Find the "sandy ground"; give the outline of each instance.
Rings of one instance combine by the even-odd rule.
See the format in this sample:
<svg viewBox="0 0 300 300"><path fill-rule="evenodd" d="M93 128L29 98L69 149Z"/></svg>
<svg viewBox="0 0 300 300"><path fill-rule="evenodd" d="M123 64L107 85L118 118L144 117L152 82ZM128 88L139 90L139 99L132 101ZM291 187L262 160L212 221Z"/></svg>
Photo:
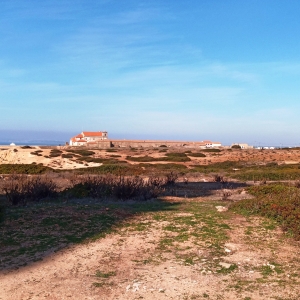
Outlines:
<svg viewBox="0 0 300 300"><path fill-rule="evenodd" d="M180 163L185 165L188 167L194 165L206 165L219 162L230 161L242 161L250 163L265 163L276 162L280 164L295 164L300 162L300 150L265 150L249 149L247 150L224 150L220 153L214 153L204 152L207 157L190 157L191 161L190 162ZM100 163L89 162L84 164L76 162L76 159L62 158L63 157L48 158L51 149L36 146L31 149L23 149L20 147L2 146L0 149L0 164L12 164L16 163L23 164L41 163L46 166L56 169L72 169L97 166L103 165ZM117 148L113 153L102 150L91 150L95 152L94 157L106 158L107 159L112 158L118 160L126 161L131 164L139 164L138 162L134 162L126 159L127 156L131 156L135 157L148 155L156 158L163 157L165 153L159 151L162 149L139 149L135 151L128 149ZM186 151L201 152L201 149L191 149L176 148L167 150L170 152L182 152ZM30 154L37 150L42 150L41 156ZM155 164L159 163L164 165L171 162L149 162ZM62 152L67 153L64 148L62 146Z"/></svg>
<svg viewBox="0 0 300 300"><path fill-rule="evenodd" d="M89 167L100 166L103 164L101 163L94 163L90 162L85 164L79 163L72 159L59 157L44 157L49 156L51 149L42 149L37 146L32 149L23 149L20 147L2 147L2 150L0 152L0 164L30 164L34 163L39 164L50 167L54 169L72 169ZM42 150L42 155L38 156L31 153L37 150Z"/></svg>

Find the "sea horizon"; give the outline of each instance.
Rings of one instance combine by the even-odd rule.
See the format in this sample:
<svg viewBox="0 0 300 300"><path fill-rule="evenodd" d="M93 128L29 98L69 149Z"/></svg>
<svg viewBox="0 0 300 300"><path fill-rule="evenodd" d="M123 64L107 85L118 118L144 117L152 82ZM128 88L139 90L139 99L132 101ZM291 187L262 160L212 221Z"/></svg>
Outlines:
<svg viewBox="0 0 300 300"><path fill-rule="evenodd" d="M8 146L13 143L16 145L14 146L27 146L25 145L32 146L60 146L65 145L65 141L28 141L15 141L11 140L13 141L0 141L0 146Z"/></svg>

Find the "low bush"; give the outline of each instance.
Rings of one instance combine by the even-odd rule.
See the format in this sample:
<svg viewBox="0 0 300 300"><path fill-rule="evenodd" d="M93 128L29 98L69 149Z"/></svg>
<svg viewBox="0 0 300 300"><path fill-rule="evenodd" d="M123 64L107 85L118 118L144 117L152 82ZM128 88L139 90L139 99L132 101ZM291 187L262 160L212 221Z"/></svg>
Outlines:
<svg viewBox="0 0 300 300"><path fill-rule="evenodd" d="M119 176L108 175L106 176L89 176L82 179L82 182L76 184L65 192L68 197L90 197L100 199L110 197L123 200L133 199L144 200L153 198L157 198L164 190L164 180L159 178L152 177L146 180L138 176L129 176L131 177Z"/></svg>
<svg viewBox="0 0 300 300"><path fill-rule="evenodd" d="M128 165L121 163L117 164L104 164L101 166L97 167L93 167L81 168L73 171L80 174L104 174L125 175L139 175L143 173L144 173L144 171L142 167L135 165Z"/></svg>
<svg viewBox="0 0 300 300"><path fill-rule="evenodd" d="M53 169L49 167L44 166L41 164L0 164L0 174L42 174L47 172L48 171L53 171Z"/></svg>
<svg viewBox="0 0 300 300"><path fill-rule="evenodd" d="M30 152L30 154L38 156L42 156L42 154L40 154L44 151L40 150L35 150L37 151Z"/></svg>
<svg viewBox="0 0 300 300"><path fill-rule="evenodd" d="M57 149L51 149L49 156L50 157L57 157L61 156L62 152L61 150Z"/></svg>
<svg viewBox="0 0 300 300"><path fill-rule="evenodd" d="M181 162L186 162L192 160L184 153L176 153L172 152L174 153L167 153L165 154L166 156L155 158L147 155L147 156L134 157L128 156L126 158L127 160L139 162L155 162L162 161Z"/></svg>
<svg viewBox="0 0 300 300"><path fill-rule="evenodd" d="M20 149L32 149L35 148L27 145L25 145L20 147L22 148Z"/></svg>
<svg viewBox="0 0 300 300"><path fill-rule="evenodd" d="M280 169L276 170L270 170L270 171L266 168L264 167L259 168L261 169L246 171L243 173L237 174L233 176L234 178L245 181L260 181L267 180L271 181L286 180L299 180L300 178L300 171L296 170L284 170Z"/></svg>
<svg viewBox="0 0 300 300"><path fill-rule="evenodd" d="M162 173L173 171L179 171L182 173L187 172L188 170L186 166L182 164L171 163L163 164L145 164L143 163L138 165L138 166L144 168L146 171L151 172L151 171L157 173L157 172Z"/></svg>
<svg viewBox="0 0 300 300"><path fill-rule="evenodd" d="M70 159L78 156L74 155L76 154L67 153L63 154L60 156L63 158L68 158Z"/></svg>
<svg viewBox="0 0 300 300"><path fill-rule="evenodd" d="M166 180L165 184L168 186L169 185L174 185L178 179L179 178L179 174L175 172L172 171L166 174Z"/></svg>
<svg viewBox="0 0 300 300"><path fill-rule="evenodd" d="M297 187L292 187L282 184L271 184L273 185L256 186L248 188L249 193L256 197L253 199L243 200L232 205L231 209L244 213L251 214L257 214L271 218L277 221L282 227L286 231L292 234L295 238L300 239L300 191Z"/></svg>
<svg viewBox="0 0 300 300"><path fill-rule="evenodd" d="M204 149L200 151L209 152L213 152L218 153L216 152L221 152L221 150L219 149L211 148L207 148L209 149Z"/></svg>
<svg viewBox="0 0 300 300"><path fill-rule="evenodd" d="M232 172L234 168L235 169L241 169L245 167L242 163L234 161L224 161L226 162L221 162L208 165L193 165L193 167L192 171L195 172L211 173L224 172L222 171L228 172Z"/></svg>
<svg viewBox="0 0 300 300"><path fill-rule="evenodd" d="M76 161L91 162L96 163L111 164L126 163L126 160L125 162L121 162L115 159L111 158L110 159L104 158L85 157L80 157L76 159L78 160Z"/></svg>
<svg viewBox="0 0 300 300"><path fill-rule="evenodd" d="M33 178L22 175L12 175L9 180L5 182L3 189L5 193L7 199L12 205L16 205L20 204L25 205L29 201L33 201L37 202L44 198L56 196L56 192L57 186L52 180L47 178L48 177L43 178L39 176Z"/></svg>
<svg viewBox="0 0 300 300"><path fill-rule="evenodd" d="M216 182L225 183L226 181L222 175L216 174L215 176L214 174L213 181Z"/></svg>
<svg viewBox="0 0 300 300"><path fill-rule="evenodd" d="M68 152L76 154L83 156L90 156L95 154L95 152L93 151L83 149L80 149L76 150L65 150Z"/></svg>

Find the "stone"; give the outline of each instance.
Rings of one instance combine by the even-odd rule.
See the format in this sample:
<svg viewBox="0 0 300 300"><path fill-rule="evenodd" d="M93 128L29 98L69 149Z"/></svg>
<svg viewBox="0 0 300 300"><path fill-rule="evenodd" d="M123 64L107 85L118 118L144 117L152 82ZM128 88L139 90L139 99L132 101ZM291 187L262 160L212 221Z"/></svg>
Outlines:
<svg viewBox="0 0 300 300"><path fill-rule="evenodd" d="M224 212L228 210L228 208L223 206L216 206L217 211L220 212Z"/></svg>
<svg viewBox="0 0 300 300"><path fill-rule="evenodd" d="M231 266L231 264L223 262L221 262L218 264L224 268L229 269Z"/></svg>

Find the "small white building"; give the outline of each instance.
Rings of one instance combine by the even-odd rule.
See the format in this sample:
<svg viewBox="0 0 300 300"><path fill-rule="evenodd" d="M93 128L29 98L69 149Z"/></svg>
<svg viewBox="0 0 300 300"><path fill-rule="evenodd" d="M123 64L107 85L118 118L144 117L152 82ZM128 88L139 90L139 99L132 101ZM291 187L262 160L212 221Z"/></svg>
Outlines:
<svg viewBox="0 0 300 300"><path fill-rule="evenodd" d="M106 131L100 132L89 132L83 131L83 132L75 136L70 139L70 146L85 146L89 144L95 143L99 141L107 140L108 136Z"/></svg>
<svg viewBox="0 0 300 300"><path fill-rule="evenodd" d="M219 142L213 142L209 140L205 140L199 143L201 148L211 148L220 147L223 145Z"/></svg>

